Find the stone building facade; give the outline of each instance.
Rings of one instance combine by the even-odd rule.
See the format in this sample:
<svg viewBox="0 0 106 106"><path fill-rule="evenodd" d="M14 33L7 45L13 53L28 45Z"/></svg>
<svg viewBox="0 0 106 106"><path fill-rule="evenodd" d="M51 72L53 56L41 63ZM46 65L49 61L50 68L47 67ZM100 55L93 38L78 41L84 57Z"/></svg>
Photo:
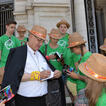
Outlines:
<svg viewBox="0 0 106 106"><path fill-rule="evenodd" d="M71 26L68 32L71 33L73 32L73 27L72 22L73 24L72 15L72 9L71 0L15 0L15 10L14 12L15 18L18 23L19 24L23 24L29 29L31 29L32 26L36 24L39 25L41 25L47 28L48 32L50 32L51 28L55 28L56 27L56 23L62 19L66 19L70 24ZM86 21L84 5L84 0L75 0L75 23L76 31L77 31L84 36L83 37L87 40L87 36ZM80 14L81 12L81 16Z"/></svg>

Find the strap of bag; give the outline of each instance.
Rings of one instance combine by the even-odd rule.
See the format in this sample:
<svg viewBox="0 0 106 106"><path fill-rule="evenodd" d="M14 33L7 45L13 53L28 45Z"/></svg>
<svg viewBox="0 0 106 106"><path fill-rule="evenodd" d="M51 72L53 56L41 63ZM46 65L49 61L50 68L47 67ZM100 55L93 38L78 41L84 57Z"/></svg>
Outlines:
<svg viewBox="0 0 106 106"><path fill-rule="evenodd" d="M47 44L45 44L45 57L47 54Z"/></svg>

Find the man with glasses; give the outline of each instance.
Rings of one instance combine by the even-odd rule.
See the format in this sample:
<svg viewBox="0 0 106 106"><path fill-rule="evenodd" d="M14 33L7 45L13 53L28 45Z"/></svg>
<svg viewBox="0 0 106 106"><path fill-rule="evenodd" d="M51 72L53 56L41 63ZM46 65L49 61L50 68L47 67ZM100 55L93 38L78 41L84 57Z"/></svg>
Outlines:
<svg viewBox="0 0 106 106"><path fill-rule="evenodd" d="M39 49L42 44L46 39L46 36L47 32L45 28L41 26L35 25L29 33L29 40L27 44L28 45L26 45L16 48L10 50L10 53L8 57L5 69L5 71L2 85L2 89L3 88L8 85L12 85L11 86L13 93L15 96L13 99L14 100L15 98L15 106L46 106L46 102L45 97L48 92L47 85L48 87L47 79L55 78L54 77L55 75L53 71L56 71L54 67L50 64L39 50ZM10 106L12 102L11 102L12 100L8 102L7 102L6 106Z"/></svg>

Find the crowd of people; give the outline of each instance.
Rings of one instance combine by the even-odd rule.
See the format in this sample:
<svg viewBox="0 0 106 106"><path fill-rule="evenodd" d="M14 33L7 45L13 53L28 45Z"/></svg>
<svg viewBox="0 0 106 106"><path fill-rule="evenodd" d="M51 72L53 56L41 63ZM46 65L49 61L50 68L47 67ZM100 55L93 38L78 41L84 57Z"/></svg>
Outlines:
<svg viewBox="0 0 106 106"><path fill-rule="evenodd" d="M68 28L69 30L70 24L65 20L60 20L56 25L57 28L52 28L49 34L49 42L47 39L47 30L44 26L34 25L31 30L27 30L24 25L20 25L16 28L17 23L13 20L9 19L6 24L6 33L0 37L0 77L1 89L5 88L6 86L10 85L12 90L13 95L14 95L12 99L8 101L5 100L0 103L0 106L57 106L66 106L65 88L68 92L73 106L106 106L106 56L106 39L104 40L104 44L100 46L101 54L97 53L91 53L86 47L86 42L81 35L77 31L71 34L67 33ZM18 33L18 37L14 37L15 28ZM28 37L26 37L26 32L28 32Z"/></svg>

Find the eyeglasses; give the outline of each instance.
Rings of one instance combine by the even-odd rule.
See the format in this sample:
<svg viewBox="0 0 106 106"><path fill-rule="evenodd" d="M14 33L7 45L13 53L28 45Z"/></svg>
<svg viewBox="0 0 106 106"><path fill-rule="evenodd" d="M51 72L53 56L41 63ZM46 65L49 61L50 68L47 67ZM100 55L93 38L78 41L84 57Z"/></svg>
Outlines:
<svg viewBox="0 0 106 106"><path fill-rule="evenodd" d="M36 39L40 42L44 42L44 40L32 34L35 38L38 38Z"/></svg>
<svg viewBox="0 0 106 106"><path fill-rule="evenodd" d="M27 33L24 31L18 31L18 33Z"/></svg>

